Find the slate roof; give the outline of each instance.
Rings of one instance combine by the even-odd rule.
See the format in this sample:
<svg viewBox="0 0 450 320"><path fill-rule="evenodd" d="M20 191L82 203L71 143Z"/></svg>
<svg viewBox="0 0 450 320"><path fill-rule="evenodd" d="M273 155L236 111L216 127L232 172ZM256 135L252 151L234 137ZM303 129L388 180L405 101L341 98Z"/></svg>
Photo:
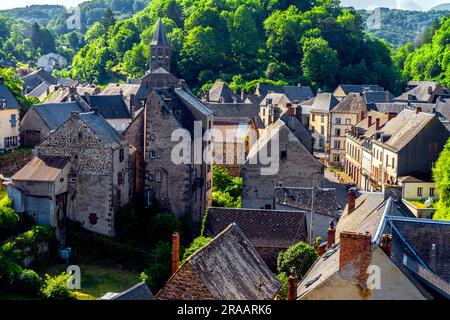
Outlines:
<svg viewBox="0 0 450 320"><path fill-rule="evenodd" d="M83 112L85 111L78 102L69 102L65 103L48 103L31 106L33 110L34 109L44 122L50 130L55 130L68 119L70 118L72 112Z"/></svg>
<svg viewBox="0 0 450 320"><path fill-rule="evenodd" d="M27 94L27 96L32 97L40 98L43 94L46 94L48 89L50 88L50 84L46 82L43 82L39 85L33 90Z"/></svg>
<svg viewBox="0 0 450 320"><path fill-rule="evenodd" d="M233 223L220 233L205 246L189 257L184 263L189 265L189 270L194 273L201 279L203 284L212 295L215 300L273 300L282 285L281 283L269 269L250 242L237 225ZM169 280L169 283L183 268L184 264ZM182 288L177 288L177 290L182 290Z"/></svg>
<svg viewBox="0 0 450 320"><path fill-rule="evenodd" d="M385 103L393 101L395 97L388 91L368 91L370 92L365 92L363 93L366 103L366 104L379 103Z"/></svg>
<svg viewBox="0 0 450 320"><path fill-rule="evenodd" d="M99 137L102 142L112 148L116 148L123 144L124 141L121 135L100 115L95 112L86 112L84 113L79 113L78 115L81 120Z"/></svg>
<svg viewBox="0 0 450 320"><path fill-rule="evenodd" d="M365 101L365 99L363 95L358 93L349 93L338 105L331 110L331 112L336 113L355 113L359 114L362 111L367 111L367 105Z"/></svg>
<svg viewBox="0 0 450 320"><path fill-rule="evenodd" d="M265 97L271 90L274 93L281 93L286 95L290 101L300 101L307 100L315 96L309 86L279 86L264 84L258 84L257 89L261 97Z"/></svg>
<svg viewBox="0 0 450 320"><path fill-rule="evenodd" d="M164 25L161 18L159 18L155 32L152 39L151 45L166 46L170 46L169 42L166 36L164 29Z"/></svg>
<svg viewBox="0 0 450 320"><path fill-rule="evenodd" d="M194 96L189 92L182 88L175 88L174 91L177 96L185 103L190 106L194 107L197 111L201 112L203 115L208 116L213 114L213 111L211 110Z"/></svg>
<svg viewBox="0 0 450 320"><path fill-rule="evenodd" d="M393 219L392 222L404 239L414 250L419 256L424 263L428 266L431 271L447 281L450 282L450 221L444 221L425 219L409 218L411 219Z"/></svg>
<svg viewBox="0 0 450 320"><path fill-rule="evenodd" d="M214 112L214 117L225 118L248 118L254 120L258 128L264 128L264 125L259 115L260 109L258 105L247 103L208 103L208 107Z"/></svg>
<svg viewBox="0 0 450 320"><path fill-rule="evenodd" d="M245 235L255 247L287 248L292 245L300 241L305 241L307 236L306 215L304 211L269 210L238 208L222 208L212 207L208 209L206 224L206 236L215 236L232 223L236 223Z"/></svg>
<svg viewBox="0 0 450 320"><path fill-rule="evenodd" d="M209 90L208 101L215 102L221 102L221 97L223 100L223 102L232 103L234 98L237 99L237 95L233 92L225 82L215 82L211 89Z"/></svg>
<svg viewBox="0 0 450 320"><path fill-rule="evenodd" d="M128 97L134 93L135 97L141 98L145 98L146 97L148 93L144 86L140 84L123 84L113 83L115 84L110 84L105 87L99 94L102 95L118 95L122 94L124 96Z"/></svg>
<svg viewBox="0 0 450 320"><path fill-rule="evenodd" d="M41 159L36 157L29 162L17 172L13 175L12 180L21 181L36 181L51 182L55 180L59 175L64 168L69 164L69 159L62 157L46 157Z"/></svg>
<svg viewBox="0 0 450 320"><path fill-rule="evenodd" d="M382 91L380 86L378 85L354 85L348 84L350 85L344 84L341 85L340 84L336 90L339 88L341 88L344 92L347 95L351 93L361 93L364 91Z"/></svg>
<svg viewBox="0 0 450 320"><path fill-rule="evenodd" d="M6 102L6 109L19 109L19 105L16 99L10 90L2 83L0 83L0 101L5 100ZM0 104L0 106L0 111L2 108Z"/></svg>
<svg viewBox="0 0 450 320"><path fill-rule="evenodd" d="M395 99L397 101L409 101L409 97L410 95L414 96L414 101L423 102L427 102L435 92L438 87L440 86L439 82L419 82L419 84L410 90L404 93ZM431 88L431 95L429 92L429 88Z"/></svg>
<svg viewBox="0 0 450 320"><path fill-rule="evenodd" d="M397 151L401 150L405 146L436 116L429 113L422 112L416 113L412 110L405 109L399 114L388 122L385 125L381 130L382 134L386 135L388 138L383 144L392 148Z"/></svg>
<svg viewBox="0 0 450 320"><path fill-rule="evenodd" d="M340 252L339 237L341 232L345 231L363 233L369 232L372 237L372 243L379 243L383 229L385 225L386 217L399 216L404 216L404 209L400 203L396 202L391 198L385 199L383 193L364 193L356 199L355 210L348 215L345 210L343 215L336 226L336 241L334 246L318 259L305 276L300 283L297 289L297 296L300 298L312 290L319 287L329 278L334 274L339 271L339 258Z"/></svg>
<svg viewBox="0 0 450 320"><path fill-rule="evenodd" d="M310 212L312 203L312 188L277 187L276 186L274 193L274 201L278 204ZM335 218L336 220L339 219L341 211L341 207L337 200L336 189L329 189L317 188L315 195L315 212Z"/></svg>
<svg viewBox="0 0 450 320"><path fill-rule="evenodd" d="M153 294L146 284L144 283L146 282L141 282L130 288L120 293L111 293L107 294L100 299L104 300L155 300L155 298Z"/></svg>
<svg viewBox="0 0 450 320"><path fill-rule="evenodd" d="M369 111L368 116L364 119L355 125L347 134L351 138L359 140L359 144L360 143L364 142L364 139L369 139L373 137L377 130L376 127L376 120L379 119L380 127L381 129L389 120L389 116L388 114L375 111ZM372 122L370 128L368 121L370 115L372 118Z"/></svg>
<svg viewBox="0 0 450 320"><path fill-rule="evenodd" d="M330 93L319 93L315 98L311 108L311 111L326 113L330 112L335 106L339 104L339 101Z"/></svg>
<svg viewBox="0 0 450 320"><path fill-rule="evenodd" d="M52 74L48 72L41 68L30 73L21 79L25 82L25 85L30 79L38 77L39 78L43 81L45 81L50 84L56 85L57 83L57 79L51 75Z"/></svg>
<svg viewBox="0 0 450 320"><path fill-rule="evenodd" d="M274 105L283 104L291 102L291 101L285 94L281 93L268 93L261 102L260 104L261 106L265 106L269 104L268 102L271 98L273 106Z"/></svg>
<svg viewBox="0 0 450 320"><path fill-rule="evenodd" d="M131 119L131 115L122 95L95 95L93 96L83 96L83 99L90 105L92 109L96 109L105 119Z"/></svg>
<svg viewBox="0 0 450 320"><path fill-rule="evenodd" d="M404 176L398 177L398 180L403 183L420 182L431 182L433 181L432 174L431 172L413 172L406 176Z"/></svg>

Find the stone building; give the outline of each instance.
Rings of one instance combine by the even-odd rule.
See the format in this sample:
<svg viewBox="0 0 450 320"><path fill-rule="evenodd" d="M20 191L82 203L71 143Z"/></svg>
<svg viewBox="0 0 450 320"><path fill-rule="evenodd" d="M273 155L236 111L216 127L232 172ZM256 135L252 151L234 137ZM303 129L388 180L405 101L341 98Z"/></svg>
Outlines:
<svg viewBox="0 0 450 320"><path fill-rule="evenodd" d="M296 209L289 208L285 210L269 210L257 209L235 208L223 208L209 207L205 227L205 236L214 237L224 230L230 223L236 223L270 269L275 273L277 269L277 257L280 252L301 241L307 241L307 228L306 217L308 213L304 211L295 211Z"/></svg>
<svg viewBox="0 0 450 320"><path fill-rule="evenodd" d="M143 111L139 113L124 134L125 138L136 150L132 170L135 181L133 185L138 190L142 190L146 207L155 206L173 213L178 217L187 216L192 223L199 225L207 207L211 203L212 181L212 173L211 166L202 159L204 153L211 157L211 144L207 141L200 141L206 130L212 128L213 118L213 112L193 95L188 89L182 80L178 80L169 70L170 65L164 56L170 52L170 47L164 32L164 28L160 19L151 46L150 69L140 81L150 93L146 100ZM175 160L172 155L179 157L181 153L173 151L179 144L179 137L172 140L172 133L184 133L185 138L194 142L183 154L183 159ZM198 133L201 137L194 135L195 128L199 128Z"/></svg>
<svg viewBox="0 0 450 320"><path fill-rule="evenodd" d="M67 206L64 214L67 218L81 223L84 228L92 231L111 236L115 235L114 222L114 216L118 209L127 203L129 198L128 171L129 152L127 143L108 123L104 118L94 112L76 113L74 112L69 119L60 126L44 141L37 148L37 155L40 159L55 157L68 158L70 165L70 171L62 179L68 191L65 195Z"/></svg>
<svg viewBox="0 0 450 320"><path fill-rule="evenodd" d="M285 123L280 119L264 130L257 141L250 150L243 168L243 190L242 207L260 209L273 209L273 196L274 188L281 183L288 186L302 187L321 186L323 179L323 167L317 159L305 147Z"/></svg>
<svg viewBox="0 0 450 320"><path fill-rule="evenodd" d="M329 140L329 124L330 112L339 102L332 94L328 93L319 93L315 98L313 103L310 109L309 126L310 130L312 131L312 135L314 139L314 149L316 150L325 151Z"/></svg>
<svg viewBox="0 0 450 320"><path fill-rule="evenodd" d="M269 269L251 243L237 225L233 223L220 233L205 246L192 255L179 267L168 281L156 295L156 300L273 300L280 289L282 284Z"/></svg>

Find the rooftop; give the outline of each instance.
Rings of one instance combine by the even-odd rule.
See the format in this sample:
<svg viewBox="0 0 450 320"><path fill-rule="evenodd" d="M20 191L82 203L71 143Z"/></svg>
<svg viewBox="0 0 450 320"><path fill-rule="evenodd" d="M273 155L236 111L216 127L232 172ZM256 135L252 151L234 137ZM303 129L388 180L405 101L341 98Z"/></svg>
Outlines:
<svg viewBox="0 0 450 320"><path fill-rule="evenodd" d="M32 181L51 182L55 180L60 174L62 170L69 164L69 159L61 157L46 157L41 159L36 157L29 162L21 169L16 173L15 173L11 179L14 181Z"/></svg>

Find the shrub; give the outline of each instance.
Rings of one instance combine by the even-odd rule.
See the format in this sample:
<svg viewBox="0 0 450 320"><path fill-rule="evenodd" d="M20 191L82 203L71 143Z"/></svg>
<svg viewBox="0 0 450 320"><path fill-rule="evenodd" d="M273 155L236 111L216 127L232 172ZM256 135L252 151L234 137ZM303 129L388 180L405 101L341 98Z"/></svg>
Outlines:
<svg viewBox="0 0 450 320"><path fill-rule="evenodd" d="M34 296L38 294L40 290L42 283L42 279L35 271L28 269L23 269L19 276L15 280L14 284L15 288L22 294Z"/></svg>
<svg viewBox="0 0 450 320"><path fill-rule="evenodd" d="M161 213L152 217L150 224L148 228L148 232L150 239L149 239L151 243L158 243L158 241L163 241L167 239L171 239L173 232L179 231L181 224L174 214L168 213Z"/></svg>
<svg viewBox="0 0 450 320"><path fill-rule="evenodd" d="M150 265L141 275L141 279L144 280L151 290L155 292L160 289L169 278L171 274L171 247L170 243L161 241L156 246L151 252L152 256L152 260Z"/></svg>
<svg viewBox="0 0 450 320"><path fill-rule="evenodd" d="M184 263L187 258L196 252L207 244L212 238L200 236L200 237L195 238L193 242L191 244L185 251L183 256L182 263Z"/></svg>
<svg viewBox="0 0 450 320"><path fill-rule="evenodd" d="M5 238L11 235L11 230L14 230L19 222L19 216L12 208L12 201L9 197L0 198L0 240Z"/></svg>
<svg viewBox="0 0 450 320"><path fill-rule="evenodd" d="M51 300L71 300L75 299L75 295L71 292L67 286L67 281L71 275L66 273L61 273L61 274L53 277L47 274L44 276L46 277L45 282L41 290L41 294L43 298Z"/></svg>
<svg viewBox="0 0 450 320"><path fill-rule="evenodd" d="M318 255L314 247L304 242L300 242L279 253L277 260L277 268L279 273L283 272L290 275L291 268L294 267L296 268L297 276L303 277L313 264L318 257Z"/></svg>
<svg viewBox="0 0 450 320"><path fill-rule="evenodd" d="M287 298L287 293L288 281L289 275L283 272L281 272L276 276L280 281L283 284L279 291L277 295L280 300L286 300Z"/></svg>

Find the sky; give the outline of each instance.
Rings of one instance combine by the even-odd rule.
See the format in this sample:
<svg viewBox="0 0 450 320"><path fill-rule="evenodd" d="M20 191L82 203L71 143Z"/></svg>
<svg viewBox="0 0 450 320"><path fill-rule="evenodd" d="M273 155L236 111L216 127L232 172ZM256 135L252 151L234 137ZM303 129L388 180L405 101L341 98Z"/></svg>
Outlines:
<svg viewBox="0 0 450 320"><path fill-rule="evenodd" d="M450 3L450 0L376 0L341 0L343 5L348 6L352 6L358 9L372 9L380 6L393 8L421 10L427 10L436 5L444 3ZM58 4L66 6L74 6L86 0L12 0L0 0L0 9L6 9L19 7L23 7L27 5L38 4Z"/></svg>
<svg viewBox="0 0 450 320"><path fill-rule="evenodd" d="M450 3L450 0L396 0L341 0L342 4L346 6L352 6L358 9L372 9L376 7L385 7L401 9L418 10L428 10L433 7L437 5L446 3Z"/></svg>

